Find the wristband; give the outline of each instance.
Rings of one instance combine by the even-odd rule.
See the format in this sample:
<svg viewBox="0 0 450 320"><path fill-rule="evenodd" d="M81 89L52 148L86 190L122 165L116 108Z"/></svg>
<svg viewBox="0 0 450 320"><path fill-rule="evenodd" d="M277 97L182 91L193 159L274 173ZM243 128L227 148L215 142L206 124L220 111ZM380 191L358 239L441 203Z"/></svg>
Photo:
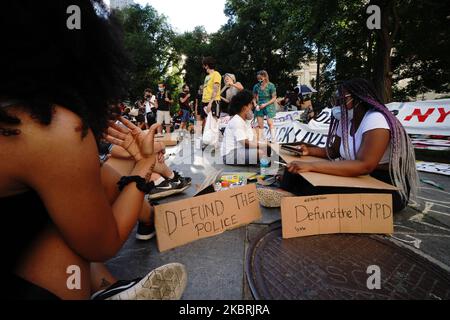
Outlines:
<svg viewBox="0 0 450 320"><path fill-rule="evenodd" d="M139 176L125 176L127 177L122 177L118 183L117 183L119 187L119 191L121 191L129 184L133 182L135 182L138 190L139 190L145 193L149 193L154 187L154 182L151 182L147 183L145 179Z"/></svg>

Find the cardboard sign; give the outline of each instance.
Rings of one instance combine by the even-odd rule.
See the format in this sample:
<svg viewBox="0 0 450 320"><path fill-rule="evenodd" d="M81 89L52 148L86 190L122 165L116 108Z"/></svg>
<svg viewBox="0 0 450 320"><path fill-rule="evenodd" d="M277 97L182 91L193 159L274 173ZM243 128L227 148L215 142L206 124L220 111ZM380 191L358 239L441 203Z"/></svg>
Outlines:
<svg viewBox="0 0 450 320"><path fill-rule="evenodd" d="M261 218L260 205L257 196L255 184L223 191L162 205L155 207L155 224L159 251L162 252L194 241L200 239L209 237L220 234L224 232L250 223Z"/></svg>
<svg viewBox="0 0 450 320"><path fill-rule="evenodd" d="M388 194L341 194L337 195L325 195L301 197L291 197L282 199L281 209L283 238L290 238L324 234L345 233L366 233L389 234L393 234L393 216L392 195Z"/></svg>
<svg viewBox="0 0 450 320"><path fill-rule="evenodd" d="M387 190L398 190L395 186L391 185L367 175L356 177L347 177L311 172L300 173L308 182L317 187L323 186L342 187L348 187L368 189ZM271 147L284 160L288 163L295 161L306 162L327 161L329 160L310 156L296 156L288 154L286 151L282 150L278 144L272 144Z"/></svg>
<svg viewBox="0 0 450 320"><path fill-rule="evenodd" d="M309 183L316 187L326 187L328 186L350 188L372 189L383 190L398 190L398 188L394 186L374 178L369 175L360 176L356 177L345 177L326 174L311 172L300 173Z"/></svg>
<svg viewBox="0 0 450 320"><path fill-rule="evenodd" d="M205 194L204 191L208 189L208 191L212 185L212 190L214 190L214 185L216 181L218 181L220 176L222 175L223 169L219 170L211 169L211 171L207 173L206 177L202 184L197 186L197 189L195 194L194 197ZM210 192L205 192L208 193Z"/></svg>

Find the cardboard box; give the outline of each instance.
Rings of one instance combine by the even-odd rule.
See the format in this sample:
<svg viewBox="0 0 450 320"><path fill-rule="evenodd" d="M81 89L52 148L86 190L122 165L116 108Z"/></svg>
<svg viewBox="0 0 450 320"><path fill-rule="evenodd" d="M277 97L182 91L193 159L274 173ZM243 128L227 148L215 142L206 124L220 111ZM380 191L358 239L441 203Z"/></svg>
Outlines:
<svg viewBox="0 0 450 320"><path fill-rule="evenodd" d="M393 207L391 194L335 194L333 195L324 195L283 198L281 208L283 238L287 238L334 233L370 233L393 234ZM314 186L351 187L365 189L388 190L386 191L397 190L394 186L381 181L368 175L356 177L346 177L310 172L300 173L306 180ZM308 156L294 156L281 149L279 145L272 145L273 150L279 154L282 159L289 163L295 161L306 162L327 161L329 160Z"/></svg>
<svg viewBox="0 0 450 320"><path fill-rule="evenodd" d="M300 173L304 178L314 186L348 187L361 188L384 190L398 190L395 186L386 183L367 175L356 177L345 177L332 175L313 172ZM320 158L308 156L294 156L289 154L280 148L280 145L276 144L271 144L272 148L286 163L290 163L294 161L309 162L324 161L328 161L328 160Z"/></svg>
<svg viewBox="0 0 450 320"><path fill-rule="evenodd" d="M211 237L232 229L248 224L261 218L261 212L256 190L256 185L252 184L243 187L235 188L226 191L216 192L179 201L157 206L155 208L155 226L159 251L163 252L203 238Z"/></svg>
<svg viewBox="0 0 450 320"><path fill-rule="evenodd" d="M281 206L282 226L282 230L283 238L287 238L300 237L314 235L340 233L368 233L393 234L393 216L392 195L388 194L334 194L332 195L325 195L283 198Z"/></svg>

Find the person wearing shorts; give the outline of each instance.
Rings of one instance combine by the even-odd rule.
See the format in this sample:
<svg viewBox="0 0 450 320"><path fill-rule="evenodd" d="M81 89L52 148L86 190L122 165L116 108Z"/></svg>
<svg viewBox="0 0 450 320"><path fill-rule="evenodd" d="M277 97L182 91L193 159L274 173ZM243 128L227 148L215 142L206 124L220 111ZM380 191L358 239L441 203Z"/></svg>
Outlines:
<svg viewBox="0 0 450 320"><path fill-rule="evenodd" d="M166 131L166 133L171 133L171 122L170 107L173 102L170 93L166 89L165 83L160 83L158 86L158 92L156 98L157 103L156 106L157 110L156 121L157 123L162 125L164 123ZM160 135L162 132L162 126L158 128Z"/></svg>
<svg viewBox="0 0 450 320"><path fill-rule="evenodd" d="M263 70L258 72L257 75L258 83L254 86L253 90L254 98L257 104L255 111L255 116L258 122L258 140L263 136L264 132L264 118L266 118L270 131L271 135L270 140L276 142L275 135L274 124L273 120L276 115L276 111L275 102L277 98L277 94L275 85L269 81L269 76L267 72Z"/></svg>
<svg viewBox="0 0 450 320"><path fill-rule="evenodd" d="M180 108L182 113L180 129L183 130L187 129L187 123L189 122L190 118L191 108L190 103L190 99L191 95L190 94L190 90L189 85L185 84L182 89L184 91L180 94L179 98Z"/></svg>
<svg viewBox="0 0 450 320"><path fill-rule="evenodd" d="M205 78L203 89L202 103L202 107L200 111L201 118L205 118L210 111L216 119L220 117L221 86L222 78L219 72L215 71L215 60L211 57L205 57L202 62L207 75Z"/></svg>

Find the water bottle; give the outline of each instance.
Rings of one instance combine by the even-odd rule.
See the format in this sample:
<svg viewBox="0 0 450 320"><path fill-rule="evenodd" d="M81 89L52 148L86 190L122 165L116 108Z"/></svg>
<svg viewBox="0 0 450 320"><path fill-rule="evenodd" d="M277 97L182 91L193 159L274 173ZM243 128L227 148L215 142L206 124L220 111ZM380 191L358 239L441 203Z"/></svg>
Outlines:
<svg viewBox="0 0 450 320"><path fill-rule="evenodd" d="M269 168L269 159L265 157L260 159L260 172L261 176L266 176Z"/></svg>

